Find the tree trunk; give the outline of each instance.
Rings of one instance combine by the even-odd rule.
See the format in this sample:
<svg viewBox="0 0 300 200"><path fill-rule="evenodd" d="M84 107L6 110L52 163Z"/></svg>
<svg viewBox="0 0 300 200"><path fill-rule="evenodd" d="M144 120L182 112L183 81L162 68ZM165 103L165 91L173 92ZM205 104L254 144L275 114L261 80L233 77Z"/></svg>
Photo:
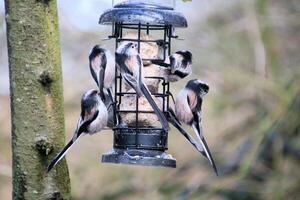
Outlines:
<svg viewBox="0 0 300 200"><path fill-rule="evenodd" d="M52 157L63 147L65 138L64 131L64 115L60 51L58 27L57 6L55 0L5 0L7 31L9 63L11 102L13 169L13 198L29 200L38 199L70 199L70 185L68 169L65 160L60 163L54 170L47 174L46 169Z"/></svg>

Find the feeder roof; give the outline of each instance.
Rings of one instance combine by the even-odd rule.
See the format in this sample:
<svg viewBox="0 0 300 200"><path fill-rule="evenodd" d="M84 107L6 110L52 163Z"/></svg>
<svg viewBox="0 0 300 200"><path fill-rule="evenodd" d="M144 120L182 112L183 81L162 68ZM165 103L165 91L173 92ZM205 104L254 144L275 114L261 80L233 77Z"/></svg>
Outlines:
<svg viewBox="0 0 300 200"><path fill-rule="evenodd" d="M171 25L175 27L187 27L187 23L186 19L183 14L175 11L172 7L164 6L158 4L150 3L146 3L142 1L126 1L115 5L113 8L106 11L100 16L99 23L102 24L111 24L116 22L118 23L122 22L123 23L135 24L142 23L140 24L161 25Z"/></svg>

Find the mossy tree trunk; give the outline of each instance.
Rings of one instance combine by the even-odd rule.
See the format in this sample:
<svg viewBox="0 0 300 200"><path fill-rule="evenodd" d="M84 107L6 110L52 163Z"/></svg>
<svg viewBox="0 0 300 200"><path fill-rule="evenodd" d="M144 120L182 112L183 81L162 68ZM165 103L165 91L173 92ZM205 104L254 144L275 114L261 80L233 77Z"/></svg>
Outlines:
<svg viewBox="0 0 300 200"><path fill-rule="evenodd" d="M61 63L56 0L5 0L7 31L9 63L11 102L12 124L13 173L13 198L29 200L38 199L70 199L70 185L68 169L65 161L61 162L54 170L47 174L46 169L48 164L53 156L64 146L64 118Z"/></svg>

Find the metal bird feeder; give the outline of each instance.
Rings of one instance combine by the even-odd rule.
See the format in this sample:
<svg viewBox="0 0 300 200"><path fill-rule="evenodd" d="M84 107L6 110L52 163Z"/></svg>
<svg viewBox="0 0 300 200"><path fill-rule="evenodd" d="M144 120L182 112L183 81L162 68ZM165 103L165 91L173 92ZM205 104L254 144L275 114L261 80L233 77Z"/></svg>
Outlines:
<svg viewBox="0 0 300 200"><path fill-rule="evenodd" d="M124 80L116 69L116 75L114 92L115 104L115 115L120 118L125 115L130 115L135 117L134 123L123 125L117 124L117 120L115 120L115 125L113 129L114 133L113 150L102 155L102 162L109 163L117 163L141 165L169 167L176 168L176 160L170 155L166 153L168 141L168 132L164 131L161 127L145 125L140 122L140 118L144 115L150 114L155 115L154 110L146 110L140 104L141 98L138 98L134 90L126 91L124 88ZM174 11L173 7L164 6L160 4L150 3L147 1L124 1L124 2L114 5L112 9L105 11L100 17L99 24L112 25L112 34L108 37L115 40L115 47L117 48L121 42L131 41L138 44L138 52L140 53L142 44L160 44L163 51L161 56L153 57L142 57L143 62L154 60L160 60L164 61L170 54L171 50L171 39L177 37L174 33L174 27L187 27L187 22L185 18L181 13ZM163 77L159 76L151 76L144 70L145 81L150 80L159 82L159 89L156 91L151 91L153 97L162 101L161 109L165 115L169 107L170 95L169 91L170 87ZM134 95L134 109L126 109L121 105L127 95ZM125 37L125 32L129 30L136 32L136 38ZM148 36L153 32L160 35L160 38L143 37Z"/></svg>

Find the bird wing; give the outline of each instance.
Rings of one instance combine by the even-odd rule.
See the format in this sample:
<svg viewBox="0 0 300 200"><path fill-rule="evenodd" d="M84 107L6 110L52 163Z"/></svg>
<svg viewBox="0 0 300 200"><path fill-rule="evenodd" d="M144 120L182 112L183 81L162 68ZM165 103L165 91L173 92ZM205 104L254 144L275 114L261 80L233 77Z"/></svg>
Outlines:
<svg viewBox="0 0 300 200"><path fill-rule="evenodd" d="M93 67L91 61L90 62L90 71L94 80L95 80L96 84L99 85L97 76L94 70L93 71Z"/></svg>
<svg viewBox="0 0 300 200"><path fill-rule="evenodd" d="M201 112L193 112L194 118L194 120L192 124L192 127L196 133L197 136L203 149L204 149L206 155L205 155L209 160L214 169L215 172L218 176L218 172L214 161L207 144L202 133L201 116Z"/></svg>
<svg viewBox="0 0 300 200"><path fill-rule="evenodd" d="M105 97L103 89L104 88L104 84L105 72L107 63L107 59L105 54L103 54L102 62L101 62L99 74L98 80L99 80L98 88L99 86L100 95L102 99L102 101Z"/></svg>
<svg viewBox="0 0 300 200"><path fill-rule="evenodd" d="M149 90L145 84L143 83L142 82L140 86L141 90L141 91L151 106L155 113L158 117L160 122L161 123L164 130L167 131L169 130L169 126L168 122L166 118L153 99Z"/></svg>
<svg viewBox="0 0 300 200"><path fill-rule="evenodd" d="M105 55L103 53L102 54L96 55L93 54L93 57L91 54L89 57L89 65L91 73L93 78L97 84L98 85L99 85L98 74L95 74L100 70L100 66L102 65L101 59L101 55Z"/></svg>
<svg viewBox="0 0 300 200"><path fill-rule="evenodd" d="M142 72L143 68L143 63L141 58L138 54L136 58L137 59L138 71L138 78L137 76L138 80L138 83L141 84L142 83L143 75L143 70Z"/></svg>
<svg viewBox="0 0 300 200"><path fill-rule="evenodd" d="M107 126L111 128L114 126L114 123L119 124L117 115L114 113L116 113L115 110L115 104L114 99L112 95L112 93L110 89L107 89L107 92L105 92L105 99L104 103L107 109L108 115L108 119Z"/></svg>
<svg viewBox="0 0 300 200"><path fill-rule="evenodd" d="M135 90L138 95L138 96L142 96L142 93L138 83L137 84L137 80L131 75L126 73L124 74L122 74L122 76L128 85L129 85Z"/></svg>

